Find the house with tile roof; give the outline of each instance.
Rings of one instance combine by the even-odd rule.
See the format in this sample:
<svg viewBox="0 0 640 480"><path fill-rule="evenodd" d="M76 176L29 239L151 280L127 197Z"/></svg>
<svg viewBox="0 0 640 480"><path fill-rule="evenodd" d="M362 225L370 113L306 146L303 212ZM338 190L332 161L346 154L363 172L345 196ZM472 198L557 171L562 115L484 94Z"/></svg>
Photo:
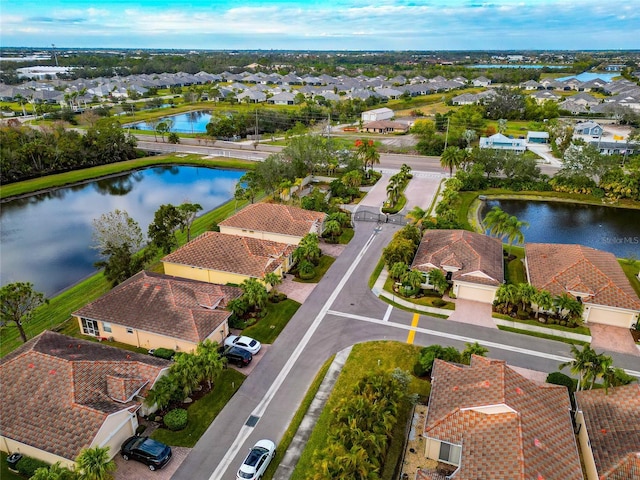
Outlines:
<svg viewBox="0 0 640 480"><path fill-rule="evenodd" d="M266 203L262 202L248 205L235 214L219 223L220 232L225 234L245 236L293 245L298 245L303 237L309 233L322 234L326 217L326 213L307 210L290 205Z"/></svg>
<svg viewBox="0 0 640 480"><path fill-rule="evenodd" d="M495 293L504 280L504 271L503 248L501 241L483 234L461 230L426 230L410 267L425 273L426 281L423 288L429 288L428 279L428 272L434 269L440 269L452 285L452 293L458 298L490 303L494 301Z"/></svg>
<svg viewBox="0 0 640 480"><path fill-rule="evenodd" d="M410 128L408 124L402 122L386 120L380 120L378 121L370 122L363 125L360 131L370 133L387 134L389 133L404 134L408 132Z"/></svg>
<svg viewBox="0 0 640 480"><path fill-rule="evenodd" d="M245 236L234 235L217 232L207 231L202 234L162 259L165 274L183 278L222 285L228 284L239 285L246 279L253 278L260 280L268 273L274 273L282 277L293 265L292 255L296 245Z"/></svg>
<svg viewBox="0 0 640 480"><path fill-rule="evenodd" d="M629 328L637 322L640 314L640 301L615 256L611 253L576 244L554 244L526 243L525 248L525 264L529 283L539 289L547 290L553 295L568 293L584 304L583 318L585 322L596 323Z"/></svg>
<svg viewBox="0 0 640 480"><path fill-rule="evenodd" d="M576 408L575 418L580 446L588 480L630 480L640 478L640 385L631 385L609 388L608 392L603 389L586 390L575 392Z"/></svg>
<svg viewBox="0 0 640 480"><path fill-rule="evenodd" d="M237 287L219 285L149 272L141 271L96 300L87 304L72 314L77 319L80 329L83 334L116 341L146 349L166 348L183 352L192 352L201 341L208 340L221 344L229 333L228 320L231 313L224 309L229 301L240 296L243 292Z"/></svg>
<svg viewBox="0 0 640 480"><path fill-rule="evenodd" d="M117 454L123 441L134 433L138 425L137 413L142 407L145 394L169 368L170 361L68 336L46 330L0 360L0 377L2 381L2 401L0 405L0 450L10 453L16 452L51 463L60 462L63 466L72 467L75 459L83 448L108 447L111 458Z"/></svg>
<svg viewBox="0 0 640 480"><path fill-rule="evenodd" d="M473 355L470 366L456 365L440 360L435 360L432 372L432 385L423 435L426 457L439 462L440 469L420 471L418 478L426 480L476 480L480 479L505 480L579 480L583 477L571 420L571 405L566 387L535 382L524 377L503 362ZM447 476L443 476L438 470L445 470L449 466Z"/></svg>

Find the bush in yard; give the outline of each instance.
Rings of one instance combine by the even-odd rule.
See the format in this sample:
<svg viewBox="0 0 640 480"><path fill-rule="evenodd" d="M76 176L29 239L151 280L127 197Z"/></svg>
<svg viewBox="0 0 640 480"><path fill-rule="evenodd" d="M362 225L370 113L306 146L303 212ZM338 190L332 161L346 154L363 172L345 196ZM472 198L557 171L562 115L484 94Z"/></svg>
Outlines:
<svg viewBox="0 0 640 480"><path fill-rule="evenodd" d="M188 421L188 417L187 410L183 409L175 409L170 411L164 416L163 420L166 427L173 431L181 430L185 428Z"/></svg>
<svg viewBox="0 0 640 480"><path fill-rule="evenodd" d="M302 260L298 268L298 275L300 279L307 280L313 278L315 274L315 267L310 261Z"/></svg>
<svg viewBox="0 0 640 480"><path fill-rule="evenodd" d="M547 377L545 382L556 385L563 385L567 387L570 394L574 393L576 389L576 382L572 378L567 375L560 372L551 372Z"/></svg>
<svg viewBox="0 0 640 480"><path fill-rule="evenodd" d="M432 301L433 306L437 307L441 307L445 305L447 302L444 300L440 298L437 298Z"/></svg>
<svg viewBox="0 0 640 480"><path fill-rule="evenodd" d="M135 432L136 435L140 435L146 430L147 426L145 425L138 425Z"/></svg>
<svg viewBox="0 0 640 480"><path fill-rule="evenodd" d="M43 461L33 458L27 456L23 456L19 461L16 466L17 471L22 475L27 478L33 476L36 470L42 467L48 468L49 464Z"/></svg>
<svg viewBox="0 0 640 480"><path fill-rule="evenodd" d="M170 359L175 355L175 351L171 349L163 348L157 348L156 350L155 348L153 355L160 358L166 359Z"/></svg>

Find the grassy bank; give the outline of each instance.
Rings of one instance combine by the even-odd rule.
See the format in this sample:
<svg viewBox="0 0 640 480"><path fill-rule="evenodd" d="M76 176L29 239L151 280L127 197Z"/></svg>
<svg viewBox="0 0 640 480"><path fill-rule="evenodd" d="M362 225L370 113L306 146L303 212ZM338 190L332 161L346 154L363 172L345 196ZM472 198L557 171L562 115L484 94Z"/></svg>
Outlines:
<svg viewBox="0 0 640 480"><path fill-rule="evenodd" d="M36 178L20 182L4 185L0 191L0 200L16 196L31 194L38 192L93 180L130 171L158 165L188 165L214 168L237 169L246 170L255 168L255 162L237 159L222 157L214 159L208 159L201 155L190 154L185 156L167 155L148 157L122 162L115 163Z"/></svg>

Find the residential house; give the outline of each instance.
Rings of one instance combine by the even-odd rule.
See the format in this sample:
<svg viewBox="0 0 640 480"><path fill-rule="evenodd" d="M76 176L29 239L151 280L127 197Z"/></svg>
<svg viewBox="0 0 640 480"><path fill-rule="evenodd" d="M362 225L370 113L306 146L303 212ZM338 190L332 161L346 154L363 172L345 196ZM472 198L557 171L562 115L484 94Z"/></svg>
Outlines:
<svg viewBox="0 0 640 480"><path fill-rule="evenodd" d="M156 273L141 271L96 300L89 303L72 314L77 320L82 333L104 339L108 339L146 349L165 348L183 352L193 351L199 343L208 340L222 344L229 332L228 321L231 312L224 309L229 301L240 296L242 292L239 288L173 277Z"/></svg>
<svg viewBox="0 0 640 480"><path fill-rule="evenodd" d="M634 384L615 388L586 390L575 392L576 413L575 419L586 472L587 480L630 480L640 478L640 385Z"/></svg>
<svg viewBox="0 0 640 480"><path fill-rule="evenodd" d="M326 213L308 210L293 206L260 202L248 205L235 214L219 223L220 233L250 237L292 245L298 245L304 236L311 233L321 235L324 229L324 223L326 219Z"/></svg>
<svg viewBox="0 0 640 480"><path fill-rule="evenodd" d="M395 121L381 120L364 124L361 130L368 133L377 133L381 134L396 133L404 134L408 132L410 127L405 123Z"/></svg>
<svg viewBox="0 0 640 480"><path fill-rule="evenodd" d="M292 244L282 243L245 236L233 235L216 232L208 231L202 234L162 259L165 274L174 276L223 285L227 284L238 285L250 278L262 280L267 273L274 273L282 277L291 267L293 263L292 254L296 247Z"/></svg>
<svg viewBox="0 0 640 480"><path fill-rule="evenodd" d="M588 121L584 122L580 122L575 125L574 130L574 134L588 135L596 137L601 136L603 132L603 128L597 123L593 121Z"/></svg>
<svg viewBox="0 0 640 480"><path fill-rule="evenodd" d="M476 480L480 479L503 480L583 480L582 472L570 415L571 407L566 387L535 382L522 376L504 362L473 355L470 366L455 365L436 358L432 372L432 385L423 435L426 458L439 462L442 471L449 465L449 473L445 476L434 470L422 469L416 478L427 480Z"/></svg>
<svg viewBox="0 0 640 480"><path fill-rule="evenodd" d="M384 107L376 109L367 111L361 113L361 118L362 122L371 122L383 120L388 120L394 117L394 111L389 108Z"/></svg>
<svg viewBox="0 0 640 480"><path fill-rule="evenodd" d="M584 113L588 113L590 110L583 104L579 104L575 103L569 99L568 99L558 104L559 110L564 110L569 112L573 115L576 115Z"/></svg>
<svg viewBox="0 0 640 480"><path fill-rule="evenodd" d="M537 104L541 104L547 101L558 101L561 97L550 91L545 90L541 90L533 93L529 96L536 101Z"/></svg>
<svg viewBox="0 0 640 480"><path fill-rule="evenodd" d="M567 98L571 101L575 103L590 107L597 105L601 102L600 101L588 93L582 92Z"/></svg>
<svg viewBox="0 0 640 480"><path fill-rule="evenodd" d="M585 322L603 324L626 328L629 328L637 322L640 311L640 301L615 256L611 253L576 244L556 244L526 243L525 248L525 263L529 283L539 289L547 290L553 295L568 293L584 304L583 318Z"/></svg>
<svg viewBox="0 0 640 480"><path fill-rule="evenodd" d="M523 153L526 149L526 141L523 139L516 139L507 137L502 134L498 133L488 137L481 137L479 141L479 148L484 148L498 150L506 150L513 151L517 153Z"/></svg>
<svg viewBox="0 0 640 480"><path fill-rule="evenodd" d="M540 90L546 88L541 84L534 80L529 80L520 84L520 88L521 88L528 91L536 90Z"/></svg>
<svg viewBox="0 0 640 480"><path fill-rule="evenodd" d="M254 89L247 89L237 94L238 101L243 101L249 103L260 103L265 102L267 98L265 93Z"/></svg>
<svg viewBox="0 0 640 480"><path fill-rule="evenodd" d="M425 272L425 283L424 288L429 288L428 273L434 269L440 269L452 284L452 293L458 298L490 303L494 302L495 292L504 280L504 272L503 249L501 241L483 234L461 230L427 230L423 236L410 268Z"/></svg>
<svg viewBox="0 0 640 480"><path fill-rule="evenodd" d="M549 132L528 131L527 133L526 142L528 143L545 144L549 142Z"/></svg>
<svg viewBox="0 0 640 480"><path fill-rule="evenodd" d="M151 413L142 405L146 393L169 368L170 361L64 335L46 330L0 360L0 377L2 381L2 401L0 405L0 450L9 453L18 453L50 463L60 462L62 466L73 467L76 458L84 448L109 447L109 457L116 456L124 440L135 433L138 425L137 412L142 408L142 414Z"/></svg>
<svg viewBox="0 0 640 480"><path fill-rule="evenodd" d="M605 141L591 141L589 144L599 150L600 153L606 155L633 155L640 152L640 144L631 142Z"/></svg>
<svg viewBox="0 0 640 480"><path fill-rule="evenodd" d="M267 99L267 103L271 104L280 105L295 105L295 94L288 92L282 92L278 93Z"/></svg>
<svg viewBox="0 0 640 480"><path fill-rule="evenodd" d="M491 80L483 76L475 77L472 81L472 85L475 87L487 87L491 84Z"/></svg>

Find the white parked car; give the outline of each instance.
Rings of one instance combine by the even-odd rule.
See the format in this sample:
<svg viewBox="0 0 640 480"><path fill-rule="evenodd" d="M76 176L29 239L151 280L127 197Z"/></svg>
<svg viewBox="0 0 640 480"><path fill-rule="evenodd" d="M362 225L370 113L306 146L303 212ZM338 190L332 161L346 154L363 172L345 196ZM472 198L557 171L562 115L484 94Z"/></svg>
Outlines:
<svg viewBox="0 0 640 480"><path fill-rule="evenodd" d="M266 439L258 441L250 451L237 473L236 478L240 480L259 480L263 475L272 459L275 457L276 451L276 447L273 441Z"/></svg>
<svg viewBox="0 0 640 480"><path fill-rule="evenodd" d="M235 346L244 349L248 351L254 355L260 351L261 347L261 343L258 341L250 337L233 335L230 335L225 339L224 344L226 346Z"/></svg>

